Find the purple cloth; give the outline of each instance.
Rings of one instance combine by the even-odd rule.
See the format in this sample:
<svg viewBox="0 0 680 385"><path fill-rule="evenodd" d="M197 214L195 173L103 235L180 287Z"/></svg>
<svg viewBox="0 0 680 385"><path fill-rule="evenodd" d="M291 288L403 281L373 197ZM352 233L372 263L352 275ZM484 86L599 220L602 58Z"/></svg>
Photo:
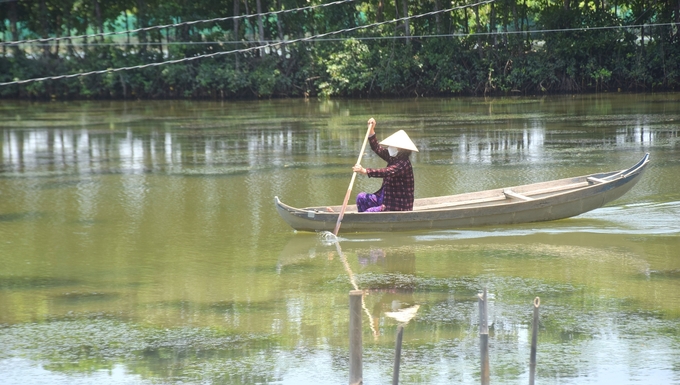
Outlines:
<svg viewBox="0 0 680 385"><path fill-rule="evenodd" d="M378 212L382 211L383 194L378 195L364 192L360 192L357 196L356 202L357 206L359 212Z"/></svg>

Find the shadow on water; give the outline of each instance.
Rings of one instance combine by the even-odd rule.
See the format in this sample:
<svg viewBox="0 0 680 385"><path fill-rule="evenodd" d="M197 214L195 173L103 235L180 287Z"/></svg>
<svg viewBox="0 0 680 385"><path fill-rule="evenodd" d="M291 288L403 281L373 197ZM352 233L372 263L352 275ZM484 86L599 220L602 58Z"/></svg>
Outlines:
<svg viewBox="0 0 680 385"><path fill-rule="evenodd" d="M75 305L90 302L96 302L113 301L118 299L122 294L118 293L90 292L69 292L65 293L59 294L52 297L54 301L61 302L70 305Z"/></svg>
<svg viewBox="0 0 680 385"><path fill-rule="evenodd" d="M249 311L266 313L276 310L280 303L276 300L253 302L246 299L240 301L229 300L209 302L205 303L196 301L166 301L151 303L146 306L153 308L176 310L189 313L199 313L224 315L240 311L247 307Z"/></svg>
<svg viewBox="0 0 680 385"><path fill-rule="evenodd" d="M651 270L650 269L649 274L652 278L663 279L680 280L680 269L670 269L668 270Z"/></svg>
<svg viewBox="0 0 680 385"><path fill-rule="evenodd" d="M0 290L31 290L51 288L73 286L83 283L81 281L72 279L66 279L50 277L13 276L8 277L0 277Z"/></svg>
<svg viewBox="0 0 680 385"><path fill-rule="evenodd" d="M0 222L15 222L29 220L39 220L47 215L43 212L22 212L20 213L10 213L0 214Z"/></svg>
<svg viewBox="0 0 680 385"><path fill-rule="evenodd" d="M54 181L46 182L40 185L40 188L46 190L50 189L54 189L71 188L77 186L81 186L85 183L94 183L93 181L87 180L87 181L76 179L68 180Z"/></svg>

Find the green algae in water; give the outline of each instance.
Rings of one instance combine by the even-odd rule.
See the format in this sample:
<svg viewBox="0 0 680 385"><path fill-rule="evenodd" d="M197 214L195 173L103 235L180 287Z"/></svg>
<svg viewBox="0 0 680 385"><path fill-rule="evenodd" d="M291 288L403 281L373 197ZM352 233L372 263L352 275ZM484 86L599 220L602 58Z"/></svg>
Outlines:
<svg viewBox="0 0 680 385"><path fill-rule="evenodd" d="M4 347L0 353L0 358L21 357L42 362L45 369L66 373L91 373L97 370L110 369L114 364L123 363L134 372L147 376L151 372L155 376L167 377L172 370L173 376L187 380L196 379L203 381L207 378L224 376L226 372L197 374L196 368L209 366L231 373L229 363L241 368L250 359L253 351L264 352L277 347L277 337L258 335L241 335L213 328L184 327L171 329L142 326L104 317L87 317L56 320L37 323L0 327L0 345ZM262 378L269 377L263 373Z"/></svg>

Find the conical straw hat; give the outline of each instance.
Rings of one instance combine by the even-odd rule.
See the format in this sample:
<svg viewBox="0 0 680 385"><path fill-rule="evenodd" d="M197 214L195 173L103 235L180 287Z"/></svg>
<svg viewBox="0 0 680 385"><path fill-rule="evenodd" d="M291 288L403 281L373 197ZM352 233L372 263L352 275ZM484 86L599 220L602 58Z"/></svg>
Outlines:
<svg viewBox="0 0 680 385"><path fill-rule="evenodd" d="M386 146L390 146L413 151L418 152L418 150L414 144L404 130L400 130L383 140L380 144Z"/></svg>

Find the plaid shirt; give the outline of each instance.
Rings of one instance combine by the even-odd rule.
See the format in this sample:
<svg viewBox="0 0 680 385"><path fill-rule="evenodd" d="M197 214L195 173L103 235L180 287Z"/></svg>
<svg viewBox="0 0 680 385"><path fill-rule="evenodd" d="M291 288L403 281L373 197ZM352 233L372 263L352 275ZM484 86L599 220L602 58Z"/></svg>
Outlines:
<svg viewBox="0 0 680 385"><path fill-rule="evenodd" d="M414 193L414 179L412 166L408 158L401 158L401 153L395 157L390 157L387 149L379 144L375 135L369 137L369 142L373 151L380 157L388 162L387 167L378 169L367 168L367 176L372 177L383 178L383 182L381 188L374 194L379 195L383 192L383 204L385 207L385 211L410 211L413 209Z"/></svg>

